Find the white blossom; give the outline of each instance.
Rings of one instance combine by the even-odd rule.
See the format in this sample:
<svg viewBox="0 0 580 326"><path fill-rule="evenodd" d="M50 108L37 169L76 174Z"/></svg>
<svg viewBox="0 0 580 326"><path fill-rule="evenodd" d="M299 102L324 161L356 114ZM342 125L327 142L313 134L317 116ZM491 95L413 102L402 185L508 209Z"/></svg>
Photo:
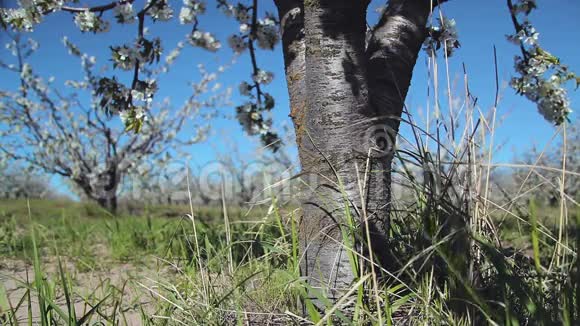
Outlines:
<svg viewBox="0 0 580 326"><path fill-rule="evenodd" d="M239 54L246 50L248 45L246 41L241 36L237 35L233 35L228 38L228 43L230 47L234 52L234 53Z"/></svg>
<svg viewBox="0 0 580 326"><path fill-rule="evenodd" d="M204 13L206 9L205 3L201 1L191 0L183 0L184 5L181 9L179 17L181 24L186 24L195 22L197 16Z"/></svg>
<svg viewBox="0 0 580 326"><path fill-rule="evenodd" d="M240 83L239 87L239 91L241 95L246 96L250 95L251 85L244 81L245 82Z"/></svg>
<svg viewBox="0 0 580 326"><path fill-rule="evenodd" d="M124 70L132 70L134 67L137 59L137 55L135 50L126 46L121 46L123 47L113 48L113 54L112 59L114 63L115 67L118 67Z"/></svg>
<svg viewBox="0 0 580 326"><path fill-rule="evenodd" d="M68 40L68 37L64 36L62 40L63 43L67 49L69 54L71 55L80 56L81 54L81 52L79 48L74 44Z"/></svg>
<svg viewBox="0 0 580 326"><path fill-rule="evenodd" d="M436 50L442 47L446 50L446 54L448 57L452 55L454 51L454 49L459 47L458 35L455 19L449 19L444 16L437 19L439 25L429 27L429 37L426 38L424 44L424 50L430 55L434 55Z"/></svg>
<svg viewBox="0 0 580 326"><path fill-rule="evenodd" d="M272 72L265 71L260 69L260 70L256 71L258 72L252 76L252 79L257 83L266 85L270 83L273 79L273 77L274 77Z"/></svg>
<svg viewBox="0 0 580 326"><path fill-rule="evenodd" d="M82 32L105 32L109 30L109 23L103 20L94 13L87 10L84 11L76 14L75 17L75 22L76 24Z"/></svg>
<svg viewBox="0 0 580 326"><path fill-rule="evenodd" d="M521 13L528 14L532 9L536 8L536 1L534 0L522 0L518 2L513 4L513 13L516 15Z"/></svg>
<svg viewBox="0 0 580 326"><path fill-rule="evenodd" d="M182 7L180 12L179 19L181 24L193 23L195 21L196 17L194 14L192 9L188 7Z"/></svg>
<svg viewBox="0 0 580 326"><path fill-rule="evenodd" d="M194 0L183 0L183 4L188 7L192 8L193 10L199 14L201 14L205 13L206 7L206 5L204 1Z"/></svg>
<svg viewBox="0 0 580 326"><path fill-rule="evenodd" d="M22 79L26 80L32 77L32 69L29 63L24 63L22 66L21 74L20 74Z"/></svg>
<svg viewBox="0 0 580 326"><path fill-rule="evenodd" d="M248 9L244 6L240 4L237 6L228 5L225 9L224 7L224 13L228 16L232 16L240 23L249 23L251 19L251 16Z"/></svg>
<svg viewBox="0 0 580 326"><path fill-rule="evenodd" d="M139 101L143 101L147 103L151 103L155 94L157 90L157 85L155 80L149 80L137 83L137 87L131 90L131 95L134 100Z"/></svg>
<svg viewBox="0 0 580 326"><path fill-rule="evenodd" d="M124 125L126 124L129 118L129 112L126 110L124 110L119 112L119 116Z"/></svg>
<svg viewBox="0 0 580 326"><path fill-rule="evenodd" d="M140 120L147 120L147 117L146 112L144 108L140 106L138 106L133 109L135 114L135 119Z"/></svg>
<svg viewBox="0 0 580 326"><path fill-rule="evenodd" d="M42 15L36 7L31 7L23 6L22 8L12 9L0 8L0 15L3 21L10 25L16 29L30 32L33 31L34 25L39 24L42 20Z"/></svg>
<svg viewBox="0 0 580 326"><path fill-rule="evenodd" d="M565 88L561 85L567 81L568 75L562 75L553 59L549 59L546 54L541 53L536 49L535 55L525 60L520 57L516 57L515 62L515 69L521 76L512 78L510 85L520 94L524 96L538 105L538 110L545 119L556 124L563 123L570 112L572 112ZM546 78L543 76L552 69L556 69L555 73Z"/></svg>
<svg viewBox="0 0 580 326"><path fill-rule="evenodd" d="M221 43L215 39L215 37L208 32L202 32L195 30L189 38L190 43L195 46L198 46L213 52L217 51L221 47Z"/></svg>
<svg viewBox="0 0 580 326"><path fill-rule="evenodd" d="M166 1L162 0L163 1L159 1L149 9L147 13L155 20L163 21L167 21L171 19L173 16L173 10ZM149 5L151 0L148 0L147 5L148 7Z"/></svg>
<svg viewBox="0 0 580 326"><path fill-rule="evenodd" d="M93 67L96 63L96 57L94 56L90 56L86 54L83 54L81 57L81 66L84 68L89 68Z"/></svg>
<svg viewBox="0 0 580 326"><path fill-rule="evenodd" d="M250 116L251 115L246 112L238 112L236 117L242 126L245 131L250 135L255 135L259 133L260 129L258 125L259 124L254 123Z"/></svg>
<svg viewBox="0 0 580 326"><path fill-rule="evenodd" d="M568 114L571 113L570 104L565 89L561 87L554 87L554 85L549 82L543 82L539 88L539 92L538 109L540 113L546 120L554 122L564 121Z"/></svg>
<svg viewBox="0 0 580 326"><path fill-rule="evenodd" d="M509 41L517 45L519 45L522 43L527 46L533 46L537 45L539 34L533 26L527 21L521 24L521 29L515 34L506 36Z"/></svg>
<svg viewBox="0 0 580 326"><path fill-rule="evenodd" d="M246 33L250 31L250 27L249 24L243 23L239 25L241 26L240 27L239 29L241 33Z"/></svg>
<svg viewBox="0 0 580 326"><path fill-rule="evenodd" d="M119 3L115 6L114 11L115 16L118 22L124 24L122 23L129 24L135 22L135 13L132 6L132 3L127 2L125 3Z"/></svg>
<svg viewBox="0 0 580 326"><path fill-rule="evenodd" d="M235 12L235 7L231 4L226 4L228 5L221 6L222 11L226 16L230 17L234 16Z"/></svg>
<svg viewBox="0 0 580 326"><path fill-rule="evenodd" d="M166 56L165 60L168 65L173 64L173 63L181 53L181 47L178 46L178 47L174 49Z"/></svg>
<svg viewBox="0 0 580 326"><path fill-rule="evenodd" d="M278 42L279 38L278 29L274 21L274 20L268 18L259 21L257 26L256 35L259 47L263 49L273 49L274 45Z"/></svg>
<svg viewBox="0 0 580 326"><path fill-rule="evenodd" d="M31 38L30 37L27 41L27 42L29 46L30 50L35 51L38 49L39 45L39 43L33 39Z"/></svg>

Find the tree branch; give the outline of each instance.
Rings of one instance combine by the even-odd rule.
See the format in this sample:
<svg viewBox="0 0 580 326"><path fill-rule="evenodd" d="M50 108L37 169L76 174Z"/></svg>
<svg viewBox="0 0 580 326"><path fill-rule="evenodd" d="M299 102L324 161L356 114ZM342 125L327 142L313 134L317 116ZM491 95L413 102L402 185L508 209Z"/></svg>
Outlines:
<svg viewBox="0 0 580 326"><path fill-rule="evenodd" d="M132 3L135 1L133 0L124 0L120 1L115 1L108 4L102 5L101 6L89 7L82 8L78 7L62 6L60 9L63 11L74 13L79 13L87 11L92 12L99 12L101 13L115 8L118 4ZM46 15L53 12L56 10L49 10L45 12L42 13Z"/></svg>
<svg viewBox="0 0 580 326"><path fill-rule="evenodd" d="M306 108L305 101L306 91L305 68L305 50L304 27L304 5L303 1L297 0L275 0L279 16L286 76L290 100L291 113L288 115L293 119L297 132L302 125L302 121Z"/></svg>
<svg viewBox="0 0 580 326"><path fill-rule="evenodd" d="M515 30L517 35L522 29L522 25L519 22L516 16L512 0L507 0L507 5L510 12L511 20L513 24ZM520 42L519 46L523 56L526 59L528 59L529 55L524 46L521 42Z"/></svg>
<svg viewBox="0 0 580 326"><path fill-rule="evenodd" d="M254 39L256 38L257 28L258 4L258 0L253 0L252 13L251 37L249 39L248 45L252 64L253 72L254 76L258 74L258 68L255 51L254 44ZM256 89L257 99L257 104L260 105L262 101L262 93L260 85L257 81L254 81L254 88Z"/></svg>
<svg viewBox="0 0 580 326"><path fill-rule="evenodd" d="M367 67L371 107L380 116L385 116L389 119L388 124L394 132L398 132L399 120L407 93L418 54L427 35L426 24L431 11L431 0L391 0L382 15L379 22L374 28L366 51L367 59ZM433 1L433 6L443 1Z"/></svg>

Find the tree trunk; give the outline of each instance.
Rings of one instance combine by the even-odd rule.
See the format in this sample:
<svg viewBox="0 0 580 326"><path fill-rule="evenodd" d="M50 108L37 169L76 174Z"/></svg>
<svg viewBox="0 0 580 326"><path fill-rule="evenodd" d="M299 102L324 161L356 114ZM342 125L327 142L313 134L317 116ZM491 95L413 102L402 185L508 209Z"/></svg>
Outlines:
<svg viewBox="0 0 580 326"><path fill-rule="evenodd" d="M391 169L394 146L404 102L418 53L426 35L425 25L430 12L430 0L391 0L379 23L374 29L367 46L366 12L369 1L359 0L275 0L280 16L286 75L290 97L291 115L295 126L296 136L303 177L309 187L302 200L302 219L300 225L300 235L302 255L301 273L312 287L320 287L329 298L336 299L361 271L360 256L353 255L353 250L370 260L369 247L374 253L373 261L388 269L391 262L388 245ZM370 246L365 231L368 223Z"/></svg>
<svg viewBox="0 0 580 326"><path fill-rule="evenodd" d="M97 198L97 203L102 207L113 214L115 214L117 210L117 196L115 195L105 197L101 198Z"/></svg>
<svg viewBox="0 0 580 326"><path fill-rule="evenodd" d="M117 191L120 181L120 177L118 176L116 166L100 174L96 181L91 182L91 180L84 174L74 180L78 187L80 187L88 198L96 201L98 205L104 208L113 214L116 214L118 206L117 199Z"/></svg>

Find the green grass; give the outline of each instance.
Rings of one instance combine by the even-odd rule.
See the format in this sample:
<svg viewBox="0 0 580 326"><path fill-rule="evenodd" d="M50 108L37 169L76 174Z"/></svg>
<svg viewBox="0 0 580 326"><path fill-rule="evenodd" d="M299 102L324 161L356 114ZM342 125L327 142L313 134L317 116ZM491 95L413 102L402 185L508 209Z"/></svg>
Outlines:
<svg viewBox="0 0 580 326"><path fill-rule="evenodd" d="M188 207L155 206L144 210L143 215L139 216L126 215L123 211L118 217L112 215L95 205L72 202L54 202L43 200L30 200L30 218L25 200L1 200L0 205L0 254L4 256L25 259L32 262L33 243L31 228L37 231L36 245L47 255L55 256L57 252L61 255L78 258L81 265L96 267L94 260L96 255L118 261L139 260L149 255L154 255L187 258L191 255L186 246L190 221L185 218ZM224 231L221 208L203 207L195 212L200 236L219 246L217 239ZM252 217L243 215L241 209L236 208L228 214L234 218L233 232L237 235L246 231L242 222Z"/></svg>
<svg viewBox="0 0 580 326"><path fill-rule="evenodd" d="M0 301L6 303L3 311L8 321L15 314L14 304L21 309L30 309L27 298L19 306L16 302L27 296L35 295L39 298L40 324L69 324L76 317L59 312L56 307L69 307L72 295L79 301L80 292L93 291L83 284L87 275L94 273L104 274L118 266L130 266L138 271L133 275L121 275L126 290L152 293L143 282L150 271L164 269L167 279L153 287L166 293L155 298L160 301L146 306L154 311L171 311L175 306L169 303L167 295L184 300L182 291L201 291L197 288L189 289L202 276L212 286L202 290L207 307L201 306L195 316L202 319L215 314L214 307L230 304L234 297L244 296L251 299L252 307L258 309L275 304L284 308L288 306L285 287L292 287L296 270L288 271L284 268L290 248L284 238L280 238L281 222L274 217L245 215L238 209L231 209L228 215L232 219L227 227L229 240L225 236L226 226L219 208L202 208L195 211L196 232L194 237L191 219L185 216L185 210L177 217L166 217L167 207L154 207L147 216L111 216L105 213L99 218L94 213L95 208L77 203L64 203L45 201L30 201L30 215L25 201L4 201L0 207L0 256L4 257L1 273L11 275L10 262L23 261L27 263L34 278L17 280L26 291L23 297L4 296ZM126 314L121 303L124 292L114 286L99 285L100 296L90 295L86 298L89 306L100 304L111 312L93 311L92 318L113 322L113 316ZM144 307L139 304L127 311L134 313ZM200 246L200 256L196 255L195 235ZM232 266L233 273L224 273L226 264ZM247 309L246 303L239 303L240 309ZM63 261L67 263L69 270L62 269ZM149 324L150 313L144 313ZM245 283L250 281L252 285L246 288ZM174 212L181 208L170 207ZM244 287L244 291L238 291L238 287Z"/></svg>
<svg viewBox="0 0 580 326"><path fill-rule="evenodd" d="M348 295L338 304L319 297L327 306L325 311L318 310L306 297L308 286L300 280L297 228L293 210L268 209L254 210L247 214L236 208L202 208L194 211L195 223L180 207L153 207L142 216L96 214L96 208L77 203L32 201L4 201L0 207L0 285L0 322L9 325L36 323L43 325L119 325L132 324L155 325L242 325L249 320L257 324L269 322L276 324L374 324L449 325L490 324L521 325L526 319L538 325L564 324L575 325L579 318L578 285L579 274L578 259L573 255L565 255L562 262L550 266L556 243L545 234L553 236L556 230L548 215L557 212L544 207L527 206L520 224L498 216L494 220L501 230L502 247L498 247L491 239L473 234L472 243L480 252L479 281L469 280L450 252L451 244L419 246L422 218L401 216L409 229L395 226L393 236L399 239L400 248L395 248L404 266L396 279L389 278L373 291L372 275L365 271L355 281L349 294L356 296L354 314L344 310L340 304L350 300ZM580 229L571 224L568 232L571 239L578 239ZM161 213L172 209L184 212L174 217ZM458 296L463 300L459 307L455 304ZM306 312L303 316L301 302L305 304ZM570 220L580 220L575 214Z"/></svg>

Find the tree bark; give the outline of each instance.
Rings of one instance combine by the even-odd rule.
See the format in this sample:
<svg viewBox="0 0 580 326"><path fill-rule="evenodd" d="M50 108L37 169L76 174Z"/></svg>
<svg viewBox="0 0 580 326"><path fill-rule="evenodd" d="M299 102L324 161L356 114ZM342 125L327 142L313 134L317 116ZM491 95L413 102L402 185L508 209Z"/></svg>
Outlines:
<svg viewBox="0 0 580 326"><path fill-rule="evenodd" d="M114 164L110 169L100 174L97 181L93 182L84 174L77 178L73 179L73 180L89 199L93 200L100 206L113 214L116 214L118 206L117 197L117 191L120 181L120 177L118 174L118 170Z"/></svg>
<svg viewBox="0 0 580 326"><path fill-rule="evenodd" d="M430 12L430 0L391 0L379 23L373 31L367 47L366 13L368 0L275 0L279 13L292 119L294 123L303 178L308 186L302 198L302 216L299 233L302 253L301 273L312 287L322 288L324 295L336 300L361 272L360 259L352 255L353 251L369 258L369 247L374 252L374 261L387 269L392 262L388 246L391 170L394 146L404 102L418 53L426 35L425 25ZM367 236L363 231L367 222L369 227L371 244L366 243Z"/></svg>
<svg viewBox="0 0 580 326"><path fill-rule="evenodd" d="M117 210L118 206L117 201L117 196L115 195L111 195L113 196L109 196L101 198L97 198L97 203L102 207L113 214L115 214Z"/></svg>

